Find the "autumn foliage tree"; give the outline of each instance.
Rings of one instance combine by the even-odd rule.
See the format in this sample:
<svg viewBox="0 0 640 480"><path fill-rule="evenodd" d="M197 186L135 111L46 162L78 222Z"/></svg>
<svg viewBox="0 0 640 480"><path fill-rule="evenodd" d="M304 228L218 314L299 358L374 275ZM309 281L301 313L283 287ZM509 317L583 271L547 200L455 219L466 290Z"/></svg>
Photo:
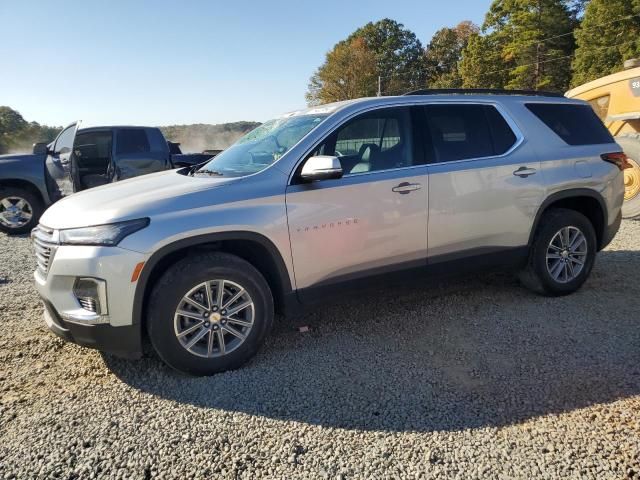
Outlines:
<svg viewBox="0 0 640 480"><path fill-rule="evenodd" d="M311 78L306 96L307 102L311 105L374 95L377 93L379 76L384 94L398 94L423 85L425 76L423 48L415 34L396 21L387 18L374 23L369 23L353 32L347 39L337 43L327 55L325 61L318 69Z"/></svg>
<svg viewBox="0 0 640 480"><path fill-rule="evenodd" d="M376 92L377 73L375 57L372 51L368 48L364 39L360 37L339 43L327 55L325 62L312 77L309 84L307 95L307 100L310 105L321 104L367 96L373 96Z"/></svg>
<svg viewBox="0 0 640 480"><path fill-rule="evenodd" d="M479 27L469 21L465 21L452 28L446 27L439 30L435 33L425 50L426 74L426 85L430 88L461 88L463 83L462 77L460 73L459 64L462 58L462 52L466 48L470 38L479 33Z"/></svg>

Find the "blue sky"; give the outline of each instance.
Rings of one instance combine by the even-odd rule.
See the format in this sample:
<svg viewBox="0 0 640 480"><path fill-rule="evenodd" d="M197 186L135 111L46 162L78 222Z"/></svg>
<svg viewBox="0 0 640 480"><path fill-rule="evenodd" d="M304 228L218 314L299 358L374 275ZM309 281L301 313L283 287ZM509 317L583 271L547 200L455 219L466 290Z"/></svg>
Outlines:
<svg viewBox="0 0 640 480"><path fill-rule="evenodd" d="M0 105L7 105L21 112L27 120L59 126L80 118L88 124L122 124L159 125L193 123L217 123L241 120L265 120L279 113L305 106L304 96L309 78L332 46L361 25L386 17L395 19L414 31L425 45L436 30L468 19L480 24L491 0L458 0L451 2L428 0L328 0L311 2L302 0L240 1L178 1L0 0Z"/></svg>

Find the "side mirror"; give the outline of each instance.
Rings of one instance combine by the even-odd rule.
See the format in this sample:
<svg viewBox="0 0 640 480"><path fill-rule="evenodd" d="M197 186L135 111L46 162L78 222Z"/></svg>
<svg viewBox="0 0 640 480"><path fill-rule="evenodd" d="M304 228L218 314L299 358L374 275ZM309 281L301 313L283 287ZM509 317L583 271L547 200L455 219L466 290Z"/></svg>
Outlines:
<svg viewBox="0 0 640 480"><path fill-rule="evenodd" d="M47 155L48 153L47 143L43 142L33 143L32 153L38 155Z"/></svg>
<svg viewBox="0 0 640 480"><path fill-rule="evenodd" d="M304 181L311 181L342 178L343 172L339 159L334 156L323 156L325 155L311 157L306 161L302 169L300 176Z"/></svg>

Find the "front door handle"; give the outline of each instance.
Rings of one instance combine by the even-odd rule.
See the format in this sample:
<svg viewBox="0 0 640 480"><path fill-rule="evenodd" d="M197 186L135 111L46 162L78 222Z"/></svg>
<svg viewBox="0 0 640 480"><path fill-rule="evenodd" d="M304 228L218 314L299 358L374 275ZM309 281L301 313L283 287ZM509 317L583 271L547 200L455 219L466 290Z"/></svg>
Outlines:
<svg viewBox="0 0 640 480"><path fill-rule="evenodd" d="M538 171L535 169L522 166L517 170L513 172L514 175L519 177L526 178L531 175L533 175Z"/></svg>
<svg viewBox="0 0 640 480"><path fill-rule="evenodd" d="M398 193L403 194L407 194L413 191L421 189L421 184L417 183L402 182L398 185L392 188L392 191Z"/></svg>

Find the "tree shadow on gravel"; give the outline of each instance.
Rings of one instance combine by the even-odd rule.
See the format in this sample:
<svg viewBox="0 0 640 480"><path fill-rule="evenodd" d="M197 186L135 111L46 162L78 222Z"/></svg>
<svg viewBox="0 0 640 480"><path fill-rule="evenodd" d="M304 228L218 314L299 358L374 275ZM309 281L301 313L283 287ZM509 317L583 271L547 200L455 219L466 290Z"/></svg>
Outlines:
<svg viewBox="0 0 640 480"><path fill-rule="evenodd" d="M338 428L391 431L448 431L515 424L536 416L559 413L640 394L640 342L639 313L640 283L632 280L640 269L640 251L608 251L600 253L593 275L580 292L563 298L544 298L525 291L511 275L496 274L417 288L398 287L318 308L306 316L280 321L256 358L240 370L206 378L188 378L173 372L152 355L134 363L105 356L108 366L124 382L141 391L186 404ZM307 324L312 331L301 334L296 327Z"/></svg>

